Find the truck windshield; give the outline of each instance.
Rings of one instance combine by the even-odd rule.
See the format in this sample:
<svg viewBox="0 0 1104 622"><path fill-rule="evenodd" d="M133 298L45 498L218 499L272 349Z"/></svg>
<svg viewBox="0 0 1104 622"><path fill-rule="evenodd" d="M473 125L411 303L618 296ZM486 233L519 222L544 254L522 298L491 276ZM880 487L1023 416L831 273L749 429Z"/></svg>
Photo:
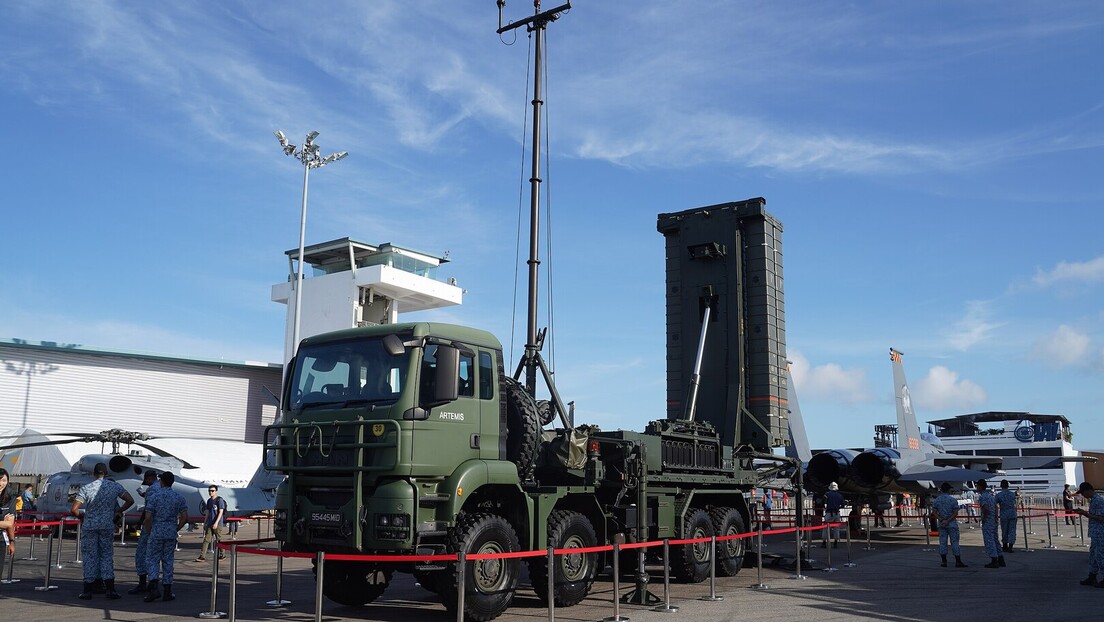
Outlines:
<svg viewBox="0 0 1104 622"><path fill-rule="evenodd" d="M390 403L397 400L406 382L409 352L394 357L387 352L381 338L359 338L355 340L303 346L298 354L291 386L291 410L297 410L318 405L365 403Z"/></svg>

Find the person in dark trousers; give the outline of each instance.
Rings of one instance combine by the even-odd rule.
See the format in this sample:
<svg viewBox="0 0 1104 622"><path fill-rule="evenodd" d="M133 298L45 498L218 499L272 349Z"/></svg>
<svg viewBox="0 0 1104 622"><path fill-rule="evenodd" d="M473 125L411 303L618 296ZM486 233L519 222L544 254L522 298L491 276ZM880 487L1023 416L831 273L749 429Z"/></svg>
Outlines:
<svg viewBox="0 0 1104 622"><path fill-rule="evenodd" d="M1062 501L1065 515L1065 525L1075 525L1076 523L1075 519L1068 515L1074 513L1074 493L1069 484L1065 484L1064 487Z"/></svg>
<svg viewBox="0 0 1104 622"><path fill-rule="evenodd" d="M1104 581L1097 582L1098 575L1104 571L1104 496L1095 491L1094 485L1084 481L1079 487L1078 493L1090 503L1088 509L1078 508L1072 511L1088 519L1088 534L1091 540L1089 551L1089 575L1079 583L1087 586L1104 587Z"/></svg>
<svg viewBox="0 0 1104 622"><path fill-rule="evenodd" d="M8 565L5 556L13 557L15 552L15 526L16 516L14 512L14 499L8 492L9 475L6 469L0 468L0 536L4 542L0 547L0 569Z"/></svg>
<svg viewBox="0 0 1104 622"><path fill-rule="evenodd" d="M824 507L824 520L828 523L832 525L829 530L831 538L833 542L833 548L838 547L840 531L840 523L842 523L841 510L845 504L845 500L843 496L838 490L839 488L836 482L829 483L829 489L825 496ZM822 543L822 547L826 547L826 541Z"/></svg>
<svg viewBox="0 0 1104 622"><path fill-rule="evenodd" d="M106 597L113 600L121 597L115 589L113 558L113 536L116 524L121 520L126 510L132 506L134 501L130 494L119 484L106 478L107 465L103 462L95 464L93 472L96 479L80 488L70 509L71 514L81 519L81 550L84 584L79 599L92 599L93 583L100 579L104 582ZM122 507L117 503L120 498L124 501Z"/></svg>
<svg viewBox="0 0 1104 622"><path fill-rule="evenodd" d="M217 549L218 545L221 541L221 530L224 523L227 506L225 500L219 497L217 485L211 484L208 489L209 497L205 504L204 538L201 547L201 551L195 561L200 562L206 561L205 555L209 546L218 553L219 559L224 559L226 555Z"/></svg>
<svg viewBox="0 0 1104 622"><path fill-rule="evenodd" d="M773 505L773 492L764 488L763 502L762 506L763 512L763 516L761 520L764 529L768 530L771 529L772 524L771 520L771 516Z"/></svg>
<svg viewBox="0 0 1104 622"><path fill-rule="evenodd" d="M961 568L968 566L961 560L960 535L957 519L959 508L958 500L949 494L953 487L948 483L944 482L941 486L941 494L932 503L933 512L937 520L939 535L939 551L942 567L947 567L947 560L948 540L955 559L955 567Z"/></svg>
<svg viewBox="0 0 1104 622"><path fill-rule="evenodd" d="M979 492L977 501L980 512L983 540L987 555L991 558L991 562L983 567L988 568L997 568L1005 566L1005 561L999 545L999 540L997 530L997 518L996 501L992 491L988 489L987 483L983 478L976 482L976 488Z"/></svg>
<svg viewBox="0 0 1104 622"><path fill-rule="evenodd" d="M895 527L901 527L904 525L903 518L903 508L905 501L904 495L901 493L896 493L894 501L896 520Z"/></svg>
<svg viewBox="0 0 1104 622"><path fill-rule="evenodd" d="M152 602L161 598L164 602L176 599L172 589L174 578L174 558L179 530L187 523L187 503L182 495L171 488L176 478L170 470L160 474L160 489L152 500L147 502L143 535L148 531L150 535L147 571L150 580L145 602Z"/></svg>

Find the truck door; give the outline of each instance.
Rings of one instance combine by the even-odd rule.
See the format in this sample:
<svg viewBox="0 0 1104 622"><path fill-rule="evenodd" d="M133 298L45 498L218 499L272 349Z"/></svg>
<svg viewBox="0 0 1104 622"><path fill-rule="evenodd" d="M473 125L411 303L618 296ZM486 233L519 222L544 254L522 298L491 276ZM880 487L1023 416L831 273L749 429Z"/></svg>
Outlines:
<svg viewBox="0 0 1104 622"><path fill-rule="evenodd" d="M440 475L443 469L448 469L479 456L478 442L480 411L480 401L476 394L476 362L474 350L464 348L461 352L457 372L459 376L459 387L457 399L447 403L428 407L428 418L416 423L411 447L412 475ZM436 345L428 344L424 350L419 376L421 400L433 394L433 387L437 381Z"/></svg>

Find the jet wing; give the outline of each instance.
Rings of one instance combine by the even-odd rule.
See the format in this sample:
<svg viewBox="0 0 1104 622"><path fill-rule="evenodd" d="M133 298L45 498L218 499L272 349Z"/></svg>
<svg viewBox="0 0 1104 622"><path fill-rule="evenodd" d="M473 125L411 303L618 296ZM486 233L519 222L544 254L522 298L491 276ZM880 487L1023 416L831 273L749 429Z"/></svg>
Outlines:
<svg viewBox="0 0 1104 622"><path fill-rule="evenodd" d="M898 481L924 481L947 482L960 482L973 481L979 479L986 479L994 477L997 473L986 472L963 468L946 467L926 464L922 464L910 469L898 477Z"/></svg>
<svg viewBox="0 0 1104 622"><path fill-rule="evenodd" d="M1018 457L1006 457L1003 461L1003 469L1061 468L1064 463L1071 462L1080 462L1085 463L1096 462L1096 458L1088 456L1020 456Z"/></svg>
<svg viewBox="0 0 1104 622"><path fill-rule="evenodd" d="M995 465L999 467L1003 464L1007 464L1008 458L1004 458L995 456L980 456L949 454L934 454L932 465L943 467L966 467L972 464L981 465Z"/></svg>

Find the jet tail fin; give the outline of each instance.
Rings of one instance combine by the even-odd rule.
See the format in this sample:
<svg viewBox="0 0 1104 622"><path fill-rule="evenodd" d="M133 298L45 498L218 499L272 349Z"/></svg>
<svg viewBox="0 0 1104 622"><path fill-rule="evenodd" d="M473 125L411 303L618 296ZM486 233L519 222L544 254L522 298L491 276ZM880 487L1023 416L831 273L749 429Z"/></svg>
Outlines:
<svg viewBox="0 0 1104 622"><path fill-rule="evenodd" d="M898 449L903 457L907 453L919 454L921 447L920 429L912 406L911 397L903 369L903 353L890 347L890 356L893 372L898 429Z"/></svg>
<svg viewBox="0 0 1104 622"><path fill-rule="evenodd" d="M786 450L786 455L791 458L796 458L804 464L808 463L812 456L806 430L794 387L794 382L789 368L787 368L787 398L790 411L788 419L789 427L790 443Z"/></svg>

